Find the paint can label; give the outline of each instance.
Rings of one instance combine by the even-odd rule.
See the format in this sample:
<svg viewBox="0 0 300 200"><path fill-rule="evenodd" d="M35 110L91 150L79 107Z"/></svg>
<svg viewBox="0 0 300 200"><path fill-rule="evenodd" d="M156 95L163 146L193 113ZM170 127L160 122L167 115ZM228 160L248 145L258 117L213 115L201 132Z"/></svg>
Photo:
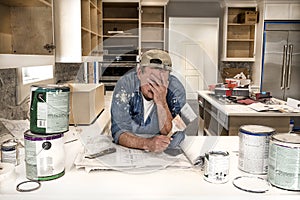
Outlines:
<svg viewBox="0 0 300 200"><path fill-rule="evenodd" d="M292 134L288 133L286 134L278 134L271 138L270 144L269 159L268 180L272 185L283 189L295 191L300 191L300 134Z"/></svg>
<svg viewBox="0 0 300 200"><path fill-rule="evenodd" d="M11 163L15 165L18 165L19 163L19 155L18 142L12 139L9 139L1 144L1 162L6 163Z"/></svg>
<svg viewBox="0 0 300 200"><path fill-rule="evenodd" d="M269 145L270 137L275 131L274 129L267 127L255 125L245 125L240 128L239 135L239 156L238 163L239 169L245 172L255 174L266 174L268 170L268 159Z"/></svg>
<svg viewBox="0 0 300 200"><path fill-rule="evenodd" d="M32 91L30 113L30 130L35 133L41 134L43 133L48 134L65 132L69 130L69 101L70 89L69 87L47 86L42 87L36 86L32 86L31 91Z"/></svg>
<svg viewBox="0 0 300 200"><path fill-rule="evenodd" d="M229 179L229 162L230 164L229 158L229 154L228 152L220 151L212 151L205 154L204 165L204 180L205 180L212 183L226 183Z"/></svg>
<svg viewBox="0 0 300 200"><path fill-rule="evenodd" d="M50 180L58 178L64 174L64 160L65 158L63 138L63 134L57 134L45 136L41 135L33 134L29 132L24 133L25 145L25 153L26 171L26 175L28 179L33 180Z"/></svg>

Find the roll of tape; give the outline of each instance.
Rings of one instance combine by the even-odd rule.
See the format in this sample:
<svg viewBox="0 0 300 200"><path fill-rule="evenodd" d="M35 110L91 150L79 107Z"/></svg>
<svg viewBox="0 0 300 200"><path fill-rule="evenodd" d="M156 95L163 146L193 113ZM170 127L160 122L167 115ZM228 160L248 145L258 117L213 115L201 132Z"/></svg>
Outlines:
<svg viewBox="0 0 300 200"><path fill-rule="evenodd" d="M10 163L0 163L0 186L1 190L8 187L8 185L14 185L10 183L12 183L16 180L15 165Z"/></svg>
<svg viewBox="0 0 300 200"><path fill-rule="evenodd" d="M11 180L9 179L14 179L15 177L15 165L10 163L0 163L0 182L2 183L4 181Z"/></svg>

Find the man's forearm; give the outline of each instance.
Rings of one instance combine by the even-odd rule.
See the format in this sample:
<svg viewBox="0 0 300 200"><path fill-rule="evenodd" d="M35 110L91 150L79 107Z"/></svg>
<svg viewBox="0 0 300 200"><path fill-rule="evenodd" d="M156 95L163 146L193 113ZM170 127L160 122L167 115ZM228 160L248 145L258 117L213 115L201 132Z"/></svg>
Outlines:
<svg viewBox="0 0 300 200"><path fill-rule="evenodd" d="M119 137L119 144L123 146L131 148L142 149L147 150L147 146L146 144L147 138L145 138L139 137L129 132L123 132Z"/></svg>
<svg viewBox="0 0 300 200"><path fill-rule="evenodd" d="M157 107L158 118L160 131L161 134L166 135L172 130L172 120L173 118L169 109L167 103L163 104L158 104Z"/></svg>

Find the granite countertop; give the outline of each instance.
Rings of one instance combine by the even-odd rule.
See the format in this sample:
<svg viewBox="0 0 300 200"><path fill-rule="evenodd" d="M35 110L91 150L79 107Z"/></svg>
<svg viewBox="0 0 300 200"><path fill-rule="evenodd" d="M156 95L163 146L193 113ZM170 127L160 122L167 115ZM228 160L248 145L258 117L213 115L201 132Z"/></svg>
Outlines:
<svg viewBox="0 0 300 200"><path fill-rule="evenodd" d="M13 134L12 136L8 129L4 126L4 125L0 120L0 144L1 144L8 139L9 139L13 138Z"/></svg>
<svg viewBox="0 0 300 200"><path fill-rule="evenodd" d="M5 133L10 132L8 130L0 120L0 136Z"/></svg>

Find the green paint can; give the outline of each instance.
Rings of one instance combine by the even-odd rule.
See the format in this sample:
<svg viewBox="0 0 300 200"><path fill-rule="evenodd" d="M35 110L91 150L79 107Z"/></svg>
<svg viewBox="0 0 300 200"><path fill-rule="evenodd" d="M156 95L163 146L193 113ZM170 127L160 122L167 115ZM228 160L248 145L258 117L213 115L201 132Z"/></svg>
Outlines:
<svg viewBox="0 0 300 200"><path fill-rule="evenodd" d="M69 104L70 88L66 86L58 85L41 85L37 86L33 85L31 88L30 118L30 131L34 133L41 134L50 134L61 133L65 132L69 130Z"/></svg>

